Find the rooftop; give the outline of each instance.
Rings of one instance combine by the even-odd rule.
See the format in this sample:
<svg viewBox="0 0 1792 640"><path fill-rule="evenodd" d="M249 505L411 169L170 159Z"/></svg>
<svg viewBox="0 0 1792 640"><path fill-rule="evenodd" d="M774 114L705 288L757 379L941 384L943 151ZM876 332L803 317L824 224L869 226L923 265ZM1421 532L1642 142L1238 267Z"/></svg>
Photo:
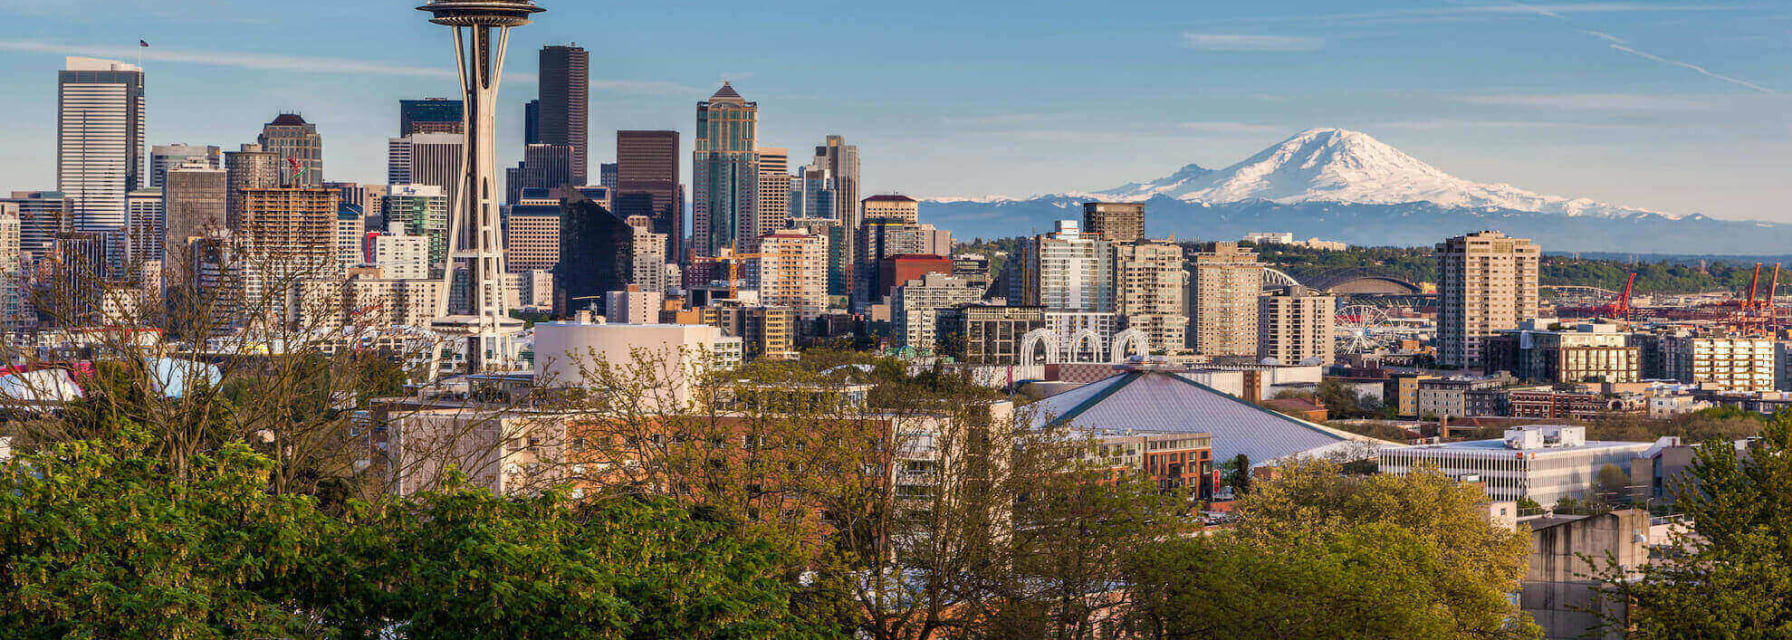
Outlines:
<svg viewBox="0 0 1792 640"><path fill-rule="evenodd" d="M1131 370L1034 403L1036 426L1067 424L1078 430L1113 435L1138 434L1212 434L1215 460L1227 460L1243 453L1257 466L1292 457L1321 456L1334 451L1346 451L1353 445L1379 446L1387 443L1282 415L1167 371Z"/></svg>

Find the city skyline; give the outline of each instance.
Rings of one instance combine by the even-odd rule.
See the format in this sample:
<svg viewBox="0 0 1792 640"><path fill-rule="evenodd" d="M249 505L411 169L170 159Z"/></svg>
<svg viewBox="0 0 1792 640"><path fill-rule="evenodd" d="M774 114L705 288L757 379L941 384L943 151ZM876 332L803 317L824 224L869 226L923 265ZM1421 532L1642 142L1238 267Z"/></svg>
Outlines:
<svg viewBox="0 0 1792 640"><path fill-rule="evenodd" d="M920 197L1036 194L1099 189L1167 174L1187 162L1220 168L1309 126L1362 129L1463 178L1676 213L1792 222L1779 205L1789 194L1781 179L1792 144L1779 78L1792 64L1782 29L1792 12L1761 5L1647 2L1368 4L1344 15L1310 1L1207 8L1192 17L1167 4L1145 1L1088 16L1051 4L1021 17L997 5L937 12L848 7L837 25L802 16L801 6L745 17L700 1L674 17L646 7L562 5L557 23L513 41L513 72L501 98L500 165L520 160L522 104L537 91L531 54L543 45L577 43L592 53L592 164L609 160L617 129L676 129L691 141L689 109L728 78L764 107L762 145L801 149L825 134L843 134L867 151L865 193L899 192ZM129 20L98 22L82 13L98 3L6 0L0 7L29 37L0 38L0 75L19 87L39 87L66 55L96 55L145 65L149 80L149 144L189 143L234 148L283 110L317 123L330 149L331 179L377 182L399 99L454 96L452 69L434 62L445 47L407 17L407 2L366 10L365 25L341 19L361 4L326 0L299 14L213 1L166 7L142 1L124 5ZM0 139L0 166L13 190L51 188L53 141L47 127L16 127ZM54 117L54 93L20 90L0 98L0 107L30 123ZM812 43L830 30L855 47L816 57ZM637 26L628 32L584 37L611 18ZM668 37L707 25L724 34L705 41ZM999 38L972 41L992 23Z"/></svg>

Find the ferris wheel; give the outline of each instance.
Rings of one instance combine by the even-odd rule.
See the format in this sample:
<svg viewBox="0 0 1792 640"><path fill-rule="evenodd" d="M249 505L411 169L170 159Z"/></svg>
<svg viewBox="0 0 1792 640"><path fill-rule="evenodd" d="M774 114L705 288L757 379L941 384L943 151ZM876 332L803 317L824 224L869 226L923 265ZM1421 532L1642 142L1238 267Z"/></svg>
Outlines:
<svg viewBox="0 0 1792 640"><path fill-rule="evenodd" d="M1339 309L1336 314L1335 329L1336 349L1338 353L1345 354L1371 353L1382 347L1391 327L1387 314L1380 308L1368 305L1351 305Z"/></svg>

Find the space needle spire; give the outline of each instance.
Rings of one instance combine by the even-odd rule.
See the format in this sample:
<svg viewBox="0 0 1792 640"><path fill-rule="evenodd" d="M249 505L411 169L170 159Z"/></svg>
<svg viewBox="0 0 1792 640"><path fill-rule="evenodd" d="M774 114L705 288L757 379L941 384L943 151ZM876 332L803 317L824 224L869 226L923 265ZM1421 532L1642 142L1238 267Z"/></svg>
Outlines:
<svg viewBox="0 0 1792 640"><path fill-rule="evenodd" d="M454 29L454 45L464 99L463 171L449 206L449 257L433 329L444 336L464 342L468 374L505 367L516 359L516 338L523 328L522 322L509 317L503 287L505 260L497 197L504 192L496 185L496 106L510 28L528 24L532 15L544 11L529 0L433 0L417 9L432 14L431 22ZM464 285L459 304L449 305L454 291ZM463 269L467 276L457 284L456 272Z"/></svg>

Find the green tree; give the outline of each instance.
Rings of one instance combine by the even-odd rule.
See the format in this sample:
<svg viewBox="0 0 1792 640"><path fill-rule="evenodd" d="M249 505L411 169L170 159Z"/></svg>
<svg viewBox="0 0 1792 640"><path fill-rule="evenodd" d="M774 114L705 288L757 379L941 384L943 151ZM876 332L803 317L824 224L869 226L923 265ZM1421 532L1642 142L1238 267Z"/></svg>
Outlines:
<svg viewBox="0 0 1792 640"><path fill-rule="evenodd" d="M1630 604L1628 618L1607 620L1612 629L1629 629L1630 637L1642 639L1703 638L1766 639L1792 637L1792 417L1781 415L1766 425L1759 440L1743 453L1727 442L1715 441L1699 448L1686 480L1674 488L1676 503L1691 523L1691 531L1676 535L1672 546L1684 551L1670 561L1652 563L1631 572L1610 562L1602 573L1608 597Z"/></svg>
<svg viewBox="0 0 1792 640"><path fill-rule="evenodd" d="M1198 540L1177 540L1142 558L1138 590L1146 599L1139 624L1159 637L1197 637L1212 634L1246 637L1344 638L1530 638L1538 631L1508 599L1527 568L1528 540L1520 533L1498 528L1488 521L1485 496L1440 474L1347 476L1335 461L1308 461L1278 466L1271 479L1259 483L1237 506L1238 525L1227 533ZM1209 593L1237 607L1212 607L1194 601ZM1177 572L1176 558L1215 567ZM1249 606L1248 602L1275 602L1275 607ZM1177 573L1187 578L1181 584L1168 584ZM1163 565L1170 574L1154 573Z"/></svg>
<svg viewBox="0 0 1792 640"><path fill-rule="evenodd" d="M1250 491L1252 483L1252 463L1248 455L1241 453L1235 456L1228 465L1229 474L1226 483L1238 494L1242 495Z"/></svg>
<svg viewBox="0 0 1792 640"><path fill-rule="evenodd" d="M304 631L303 620L282 603L261 595L266 586L299 569L320 547L324 521L307 497L270 495L267 488L273 462L238 444L187 462L185 476L177 476L162 457L150 451L157 443L143 428L129 425L101 439L67 442L42 451L27 451L0 467L0 627L26 638L180 638L291 637Z"/></svg>

